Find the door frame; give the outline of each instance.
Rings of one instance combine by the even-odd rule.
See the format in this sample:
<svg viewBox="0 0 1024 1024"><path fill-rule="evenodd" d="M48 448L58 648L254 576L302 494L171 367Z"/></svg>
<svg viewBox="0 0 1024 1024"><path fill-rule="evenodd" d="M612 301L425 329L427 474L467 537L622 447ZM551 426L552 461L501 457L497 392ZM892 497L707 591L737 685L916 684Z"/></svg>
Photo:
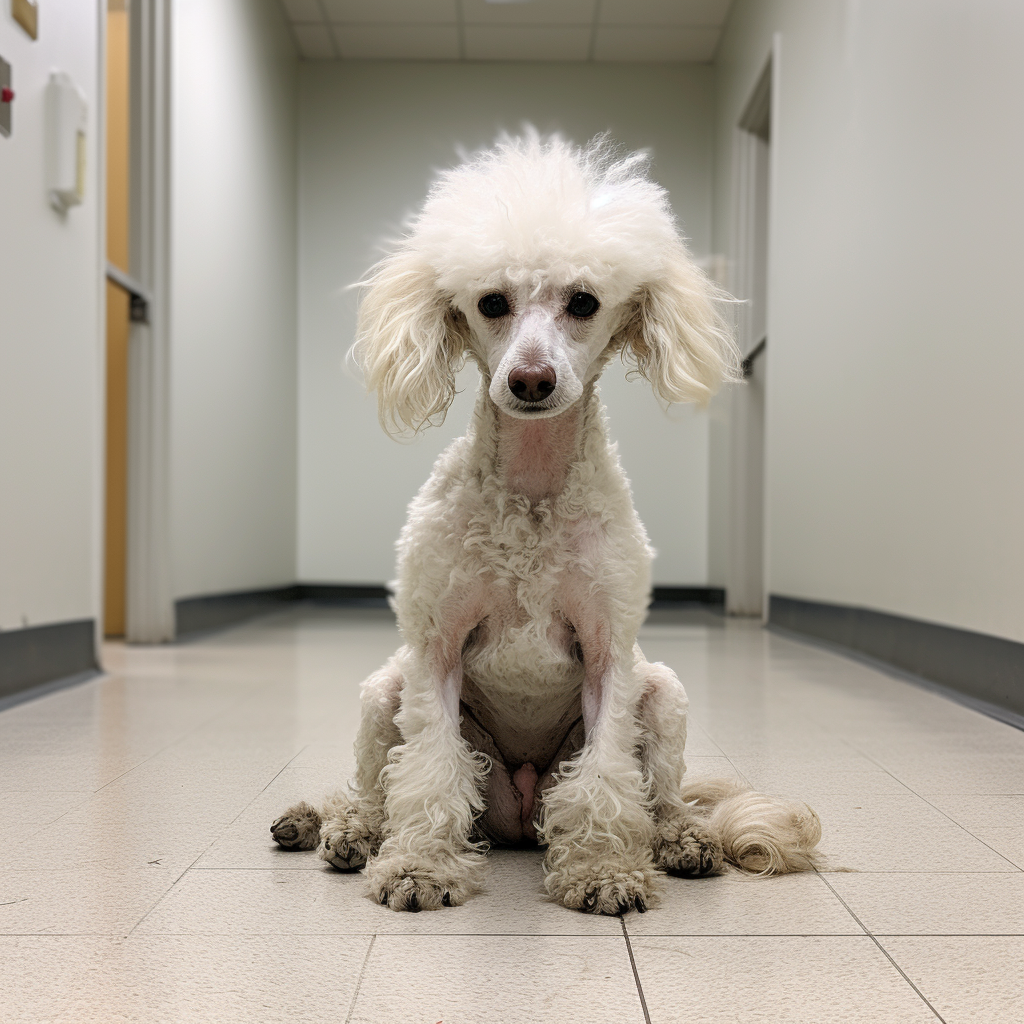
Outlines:
<svg viewBox="0 0 1024 1024"><path fill-rule="evenodd" d="M128 0L130 43L130 272L122 286L146 298L146 318L131 323L128 377L127 551L126 555L125 640L136 643L160 643L175 639L175 624L171 567L170 485L170 268L171 0ZM105 183L106 3L101 0L99 7L99 94L98 108L100 168L96 179ZM105 509L98 522L98 607L102 610ZM105 294L107 271L105 227L101 228L101 294ZM104 184L100 215L104 226L106 201ZM100 458L100 495L105 472L104 458ZM102 611L97 621L99 639L103 636ZM100 417L105 422L106 388ZM105 311L100 336L106 338Z"/></svg>
<svg viewBox="0 0 1024 1024"><path fill-rule="evenodd" d="M738 387L730 398L729 552L726 587L727 612L739 615L759 615L762 621L767 621L770 586L768 471L768 402L763 411L762 452L751 451L750 416L758 414L747 390ZM770 128L768 160L767 218L769 222L766 300L771 294L771 241L775 207L781 43L781 33L774 33L770 50L733 130L732 183L732 290L741 300L750 298L757 262L755 222L758 214L757 179L761 127L766 121ZM750 307L745 302L738 307L737 338L743 360L760 360L760 369L769 380L771 346L762 344L762 337L755 337ZM760 506L760 544L751 549L750 505L755 499ZM761 467L760 497L751 494L751 469L759 460ZM765 336L771 338L771 301L766 301ZM755 559L760 565L760 586L756 580ZM760 601L750 599L754 590L760 590Z"/></svg>
<svg viewBox="0 0 1024 1024"><path fill-rule="evenodd" d="M131 111L131 273L149 292L148 323L133 323L129 354L128 539L126 594L126 640L138 643L156 643L174 640L175 627L171 563L170 485L170 271L171 0L130 0L131 91L136 100Z"/></svg>

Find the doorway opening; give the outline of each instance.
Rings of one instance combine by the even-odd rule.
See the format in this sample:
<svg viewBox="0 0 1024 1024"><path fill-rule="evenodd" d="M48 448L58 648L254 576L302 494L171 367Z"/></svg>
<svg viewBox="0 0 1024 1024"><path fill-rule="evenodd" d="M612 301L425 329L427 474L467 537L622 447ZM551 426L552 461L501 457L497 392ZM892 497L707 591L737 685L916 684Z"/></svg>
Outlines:
<svg viewBox="0 0 1024 1024"><path fill-rule="evenodd" d="M734 294L744 302L739 309L738 337L746 386L734 392L731 411L730 550L727 589L727 612L733 615L765 617L765 394L768 348L768 275L770 216L772 73L773 61L769 59L736 126L734 141L734 189L735 261Z"/></svg>

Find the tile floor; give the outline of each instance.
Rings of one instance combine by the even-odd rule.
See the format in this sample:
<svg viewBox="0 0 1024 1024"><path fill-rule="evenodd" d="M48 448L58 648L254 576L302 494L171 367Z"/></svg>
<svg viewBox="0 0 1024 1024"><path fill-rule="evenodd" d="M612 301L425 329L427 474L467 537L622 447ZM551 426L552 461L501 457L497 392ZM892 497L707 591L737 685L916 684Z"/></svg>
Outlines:
<svg viewBox="0 0 1024 1024"><path fill-rule="evenodd" d="M108 676L0 712L0 814L8 840L0 849L0 1021L12 1022L364 1022L368 1024L507 1024L656 1022L904 1024L1020 1024L1024 1019L1024 733L849 660L737 623L656 615L641 636L648 657L672 664L690 692L693 724L688 760L692 773L737 776L760 788L809 800L821 814L831 867L853 869L764 880L729 875L702 881L665 880L661 904L646 915L599 919L569 912L543 899L539 853L494 851L487 892L460 909L397 915L367 899L361 877L336 874L310 855L282 852L270 842L268 825L292 800L317 794L347 776L357 718L357 685L396 645L395 625L384 612L296 609L197 642L158 649L107 648Z"/></svg>

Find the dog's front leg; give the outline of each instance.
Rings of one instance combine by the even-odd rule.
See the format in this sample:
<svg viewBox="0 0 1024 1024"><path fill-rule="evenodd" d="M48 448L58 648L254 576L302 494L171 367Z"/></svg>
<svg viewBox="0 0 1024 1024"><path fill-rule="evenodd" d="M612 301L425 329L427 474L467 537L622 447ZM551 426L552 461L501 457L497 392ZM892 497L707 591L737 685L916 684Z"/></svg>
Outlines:
<svg viewBox="0 0 1024 1024"><path fill-rule="evenodd" d="M646 909L651 899L657 871L651 853L653 826L648 807L649 793L636 753L640 733L634 710L635 704L632 639L614 639L607 621L593 621L585 612L572 620L583 651L585 671L582 696L586 741L580 753L560 771L557 784L544 795L540 834L547 845L545 886L549 894L571 909L607 914Z"/></svg>
<svg viewBox="0 0 1024 1024"><path fill-rule="evenodd" d="M478 619L465 613L416 653L412 671L407 677L400 710L395 720L405 742L391 751L391 762L380 774L385 793L385 837L377 855L368 862L367 875L376 900L392 909L413 911L458 905L479 888L484 856L469 838L475 816L483 809L481 790L487 767L486 759L475 753L460 735L459 714L462 679L461 645Z"/></svg>

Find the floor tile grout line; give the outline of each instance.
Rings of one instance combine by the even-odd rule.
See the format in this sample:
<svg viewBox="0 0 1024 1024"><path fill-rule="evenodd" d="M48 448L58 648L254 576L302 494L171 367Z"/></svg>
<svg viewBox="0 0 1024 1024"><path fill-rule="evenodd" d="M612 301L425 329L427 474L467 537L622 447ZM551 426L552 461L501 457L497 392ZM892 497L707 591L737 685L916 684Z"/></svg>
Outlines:
<svg viewBox="0 0 1024 1024"><path fill-rule="evenodd" d="M744 773L738 769L732 759L729 755L725 755L729 763L737 774L742 783L752 790L755 788Z"/></svg>
<svg viewBox="0 0 1024 1024"><path fill-rule="evenodd" d="M746 776L737 768L732 758L726 751L722 745L715 739L713 735L701 726L703 733L716 747L720 752L721 756L725 758L734 771L744 784L750 787L750 783ZM700 755L692 755L696 757Z"/></svg>
<svg viewBox="0 0 1024 1024"><path fill-rule="evenodd" d="M710 755L713 756L720 756L728 758L729 756L723 747L705 727L700 725L700 721L698 717L695 724L697 724L704 736L718 749L720 755ZM691 755L694 757L702 756L704 755ZM690 720L688 714L688 722Z"/></svg>
<svg viewBox="0 0 1024 1024"><path fill-rule="evenodd" d="M836 889L821 875L824 882L848 912L858 924L895 969L928 1007L941 1024L946 1024L945 1020L923 993L873 933L869 930Z"/></svg>
<svg viewBox="0 0 1024 1024"><path fill-rule="evenodd" d="M86 804L107 788L166 751L198 730L206 726L226 712L221 711L214 713L180 734L163 746L94 790L88 791L89 795ZM76 810L81 805L73 805L44 827L48 828ZM116 678L117 674L111 673L106 673L102 676L98 676L96 681L107 679Z"/></svg>
<svg viewBox="0 0 1024 1024"><path fill-rule="evenodd" d="M644 1016L645 1024L651 1024L651 1019L639 975L629 936L626 926L624 916L619 915L622 932L626 947L640 1002L642 1011Z"/></svg>
<svg viewBox="0 0 1024 1024"><path fill-rule="evenodd" d="M986 875L1013 876L1020 874L1021 870L1014 867L1009 869L995 869L973 870L959 869L930 870L922 868L908 868L904 869L886 868L829 869L818 869L821 874L842 874L855 873L859 875L955 875L963 877ZM307 868L297 867L227 865L195 866L194 871L290 871L298 873L322 873L319 865ZM0 868L6 871L19 871L69 873L79 869L56 866L51 868L24 868L18 867ZM297 854L313 852L303 850L293 852ZM285 855L292 856L292 850ZM143 870L140 868L124 870Z"/></svg>
<svg viewBox="0 0 1024 1024"><path fill-rule="evenodd" d="M976 835L968 828L936 805L926 796L907 786L910 791L916 796L945 817L952 823L1004 860L1018 871L1024 871L1024 867L1016 863ZM906 785L894 775L875 757L859 748L851 741L845 741L861 755L902 784Z"/></svg>
<svg viewBox="0 0 1024 1024"><path fill-rule="evenodd" d="M239 811L223 828L218 834L189 866L183 874L192 869L195 865L212 847L281 776L302 753L311 745L307 743L302 746L249 801Z"/></svg>
<svg viewBox="0 0 1024 1024"><path fill-rule="evenodd" d="M355 1009L361 986L375 942L377 935L375 932L371 937L356 983L350 1003L349 1009L344 1024L350 1024Z"/></svg>
<svg viewBox="0 0 1024 1024"><path fill-rule="evenodd" d="M174 891L185 876L194 866L212 847L218 840L273 783L304 750L308 748L309 744L305 744L290 758L255 796L225 826L177 877L171 885L164 891L147 911L132 927L125 936L126 939L131 936L156 908L166 898Z"/></svg>
<svg viewBox="0 0 1024 1024"><path fill-rule="evenodd" d="M611 940L620 937L614 932L588 933L562 932L397 932L382 933L369 931L349 930L342 932L327 932L320 930L304 932L183 932L151 932L142 937L147 940L221 938L244 940L267 940L285 938L313 938L326 935L337 936L371 937L381 935L387 938L415 939L478 938L562 938ZM862 930L855 933L710 933L654 932L634 936L641 939L659 938L726 939L746 938L753 939L847 939L904 938L928 940L937 939L1024 939L1024 933L991 933L987 932L957 933L916 932L912 933L870 933ZM119 932L12 932L0 932L0 940L34 937L68 940L83 938L99 938L121 943L125 937Z"/></svg>
<svg viewBox="0 0 1024 1024"><path fill-rule="evenodd" d="M175 883L197 863L212 847L242 816L277 780L290 766L294 760L302 754L311 744L305 744L286 762L264 786L254 795L224 827L182 873Z"/></svg>

